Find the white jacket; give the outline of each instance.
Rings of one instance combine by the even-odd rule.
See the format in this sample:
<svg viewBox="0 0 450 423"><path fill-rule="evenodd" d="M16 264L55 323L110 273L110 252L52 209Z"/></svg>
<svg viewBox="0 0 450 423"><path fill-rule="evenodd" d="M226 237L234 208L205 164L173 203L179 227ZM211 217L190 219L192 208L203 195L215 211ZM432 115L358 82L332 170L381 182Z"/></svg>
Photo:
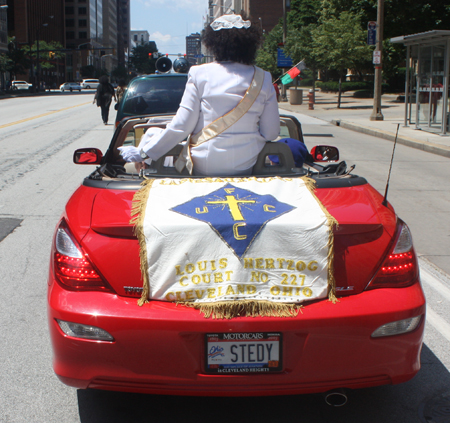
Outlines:
<svg viewBox="0 0 450 423"><path fill-rule="evenodd" d="M179 108L171 123L159 134L149 131L140 142L143 150L152 160L157 160L190 134L196 134L203 128L236 107L243 97L251 82L254 72L253 66L232 62L215 62L192 67L189 72L186 88ZM243 173L252 168L266 141L275 139L279 136L280 124L277 100L270 73L266 72L261 92L248 112L236 123L215 138L191 149L191 155L194 165L194 173L202 175L230 175Z"/></svg>

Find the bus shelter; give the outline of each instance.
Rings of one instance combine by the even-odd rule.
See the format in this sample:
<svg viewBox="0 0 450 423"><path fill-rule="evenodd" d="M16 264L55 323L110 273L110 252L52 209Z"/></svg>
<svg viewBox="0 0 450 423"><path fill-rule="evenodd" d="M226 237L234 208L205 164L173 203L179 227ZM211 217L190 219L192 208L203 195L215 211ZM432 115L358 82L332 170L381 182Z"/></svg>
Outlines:
<svg viewBox="0 0 450 423"><path fill-rule="evenodd" d="M450 30L434 30L426 32L391 38L391 43L401 43L405 45L407 50L406 55L405 112L405 126L414 125L416 129L439 134L446 135L449 131L449 70L450 48Z"/></svg>

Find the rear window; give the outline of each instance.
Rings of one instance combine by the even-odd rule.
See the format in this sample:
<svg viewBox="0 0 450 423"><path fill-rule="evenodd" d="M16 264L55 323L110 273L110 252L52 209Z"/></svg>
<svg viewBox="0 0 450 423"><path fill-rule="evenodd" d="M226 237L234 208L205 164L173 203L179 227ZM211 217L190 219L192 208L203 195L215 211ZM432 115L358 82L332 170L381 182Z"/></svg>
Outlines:
<svg viewBox="0 0 450 423"><path fill-rule="evenodd" d="M144 79L138 79L134 81L128 86L124 102L123 109L124 115L141 115L161 113L176 113L182 98L187 80L187 78L177 77L166 76Z"/></svg>

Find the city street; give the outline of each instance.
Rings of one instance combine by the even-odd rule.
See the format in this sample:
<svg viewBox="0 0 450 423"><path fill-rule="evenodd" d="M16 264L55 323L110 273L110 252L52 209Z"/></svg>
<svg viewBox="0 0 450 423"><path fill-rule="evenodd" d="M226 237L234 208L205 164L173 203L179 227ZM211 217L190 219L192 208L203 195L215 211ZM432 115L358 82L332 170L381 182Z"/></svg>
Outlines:
<svg viewBox="0 0 450 423"><path fill-rule="evenodd" d="M46 303L47 277L51 242L54 229L70 195L94 167L74 165L72 161L73 150L83 147L96 147L105 152L113 134L115 113L112 105L108 126L103 125L99 109L92 104L95 91L0 99L0 266L1 274L0 319L2 329L0 335L0 423L27 423L212 422L275 422L284 421L320 423L334 422L351 423L437 423L450 421L450 292L449 233L450 191L447 186L450 175L450 159L397 144L389 187L388 198L398 214L410 227L420 261L422 282L428 301L426 330L422 356L422 368L414 379L402 385L380 387L349 392L349 403L343 407L335 408L326 405L322 395L286 396L277 397L219 398L160 396L76 389L65 386L55 376L52 369L52 355L47 326ZM349 165L356 165L354 173L364 177L379 191L384 194L392 155L393 142L348 130L296 112L289 112L300 119L308 148L317 145L333 145L339 148L341 157Z"/></svg>

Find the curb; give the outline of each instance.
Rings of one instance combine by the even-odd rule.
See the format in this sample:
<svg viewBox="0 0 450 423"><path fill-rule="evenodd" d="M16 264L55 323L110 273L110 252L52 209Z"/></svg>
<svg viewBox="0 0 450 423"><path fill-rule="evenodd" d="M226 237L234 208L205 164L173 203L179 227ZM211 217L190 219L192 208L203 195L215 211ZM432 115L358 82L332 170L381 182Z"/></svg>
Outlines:
<svg viewBox="0 0 450 423"><path fill-rule="evenodd" d="M438 155L450 158L450 147L440 145L426 141L418 141L412 138L399 135L397 138L398 143L427 152ZM331 120L331 123L338 126L358 132L392 141L395 141L395 134L391 133L391 132L374 129L348 122L341 120Z"/></svg>

